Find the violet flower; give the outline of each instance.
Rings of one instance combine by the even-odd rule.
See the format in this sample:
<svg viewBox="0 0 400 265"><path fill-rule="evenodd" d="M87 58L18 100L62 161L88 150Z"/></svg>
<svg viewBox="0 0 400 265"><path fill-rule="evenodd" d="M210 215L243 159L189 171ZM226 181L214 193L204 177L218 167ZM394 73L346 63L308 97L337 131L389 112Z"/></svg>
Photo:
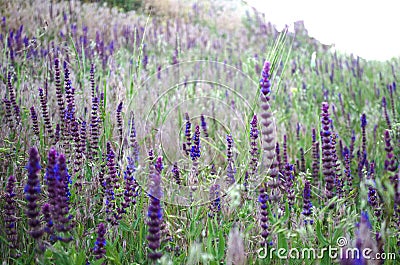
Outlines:
<svg viewBox="0 0 400 265"><path fill-rule="evenodd" d="M332 160L333 162L332 151L333 147L331 142L332 134L330 130L331 119L329 113L329 104L323 101L321 110L322 110L321 116L321 120L322 126L320 134L321 134L322 148L322 159L323 173L325 180L325 195L328 203L333 198L334 194L334 176L333 165ZM330 204L330 207L333 207L335 205Z"/></svg>
<svg viewBox="0 0 400 265"><path fill-rule="evenodd" d="M28 175L28 179L24 189L25 197L27 201L27 205L26 214L28 218L28 224L30 228L29 234L36 240L39 240L43 234L43 230L39 219L40 209L38 204L39 196L41 192L41 188L40 184L39 175L41 169L40 162L40 157L36 147L32 147L29 152L29 159L27 167Z"/></svg>
<svg viewBox="0 0 400 265"><path fill-rule="evenodd" d="M39 133L39 127L37 114L33 105L30 109L31 116L32 122L32 129L34 133L38 138L40 134Z"/></svg>
<svg viewBox="0 0 400 265"><path fill-rule="evenodd" d="M150 200L149 204L148 213L147 212L148 219L147 223L148 227L148 233L147 238L150 251L148 254L148 258L155 261L162 257L162 252L157 251L160 247L161 230L161 226L163 222L163 212L160 201L162 197L161 176L152 163L149 164L150 170L149 174L150 182L149 196ZM157 160L161 160L160 156Z"/></svg>
<svg viewBox="0 0 400 265"><path fill-rule="evenodd" d="M204 137L208 137L207 122L206 124L205 118L203 114L202 113L200 117L201 119L201 125L204 135Z"/></svg>
<svg viewBox="0 0 400 265"><path fill-rule="evenodd" d="M118 106L116 112L117 123L117 127L119 132L119 135L120 145L122 145L123 135L123 123L122 114L123 102L121 101Z"/></svg>
<svg viewBox="0 0 400 265"><path fill-rule="evenodd" d="M213 184L210 188L210 203L209 207L210 211L209 210L208 216L212 218L213 217L217 215L221 212L221 189L219 184Z"/></svg>
<svg viewBox="0 0 400 265"><path fill-rule="evenodd" d="M105 235L107 231L105 226L104 223L100 223L97 227L97 236L94 248L93 249L93 253L95 256L96 260L98 260L104 258L106 253L106 248L105 250L106 242Z"/></svg>
<svg viewBox="0 0 400 265"><path fill-rule="evenodd" d="M172 173L174 178L177 185L181 185L181 180L179 168L177 162L175 162L172 169Z"/></svg>
<svg viewBox="0 0 400 265"><path fill-rule="evenodd" d="M268 208L267 204L268 202L267 188L265 183L260 184L258 201L260 204L260 218L261 234L262 240L260 244L263 248L267 246L267 241L270 234L268 222Z"/></svg>
<svg viewBox="0 0 400 265"><path fill-rule="evenodd" d="M40 101L41 105L42 115L47 133L49 138L51 139L55 136L53 136L52 126L48 110L47 102L47 98L43 92L43 88L39 88L39 93Z"/></svg>
<svg viewBox="0 0 400 265"><path fill-rule="evenodd" d="M319 151L319 141L316 140L316 131L314 127L312 130L312 173L314 183L317 183L319 180L320 160Z"/></svg>
<svg viewBox="0 0 400 265"><path fill-rule="evenodd" d="M304 222L307 226L308 222L311 226L314 222L313 219L309 219L312 214L312 210L311 193L311 185L309 181L307 180L306 179L303 193L303 211L302 213L305 217L306 218Z"/></svg>
<svg viewBox="0 0 400 265"><path fill-rule="evenodd" d="M16 228L17 220L16 215L16 211L15 188L16 180L15 176L11 175L8 179L5 191L5 195L4 216L5 230L9 247L12 252L18 247L18 236Z"/></svg>

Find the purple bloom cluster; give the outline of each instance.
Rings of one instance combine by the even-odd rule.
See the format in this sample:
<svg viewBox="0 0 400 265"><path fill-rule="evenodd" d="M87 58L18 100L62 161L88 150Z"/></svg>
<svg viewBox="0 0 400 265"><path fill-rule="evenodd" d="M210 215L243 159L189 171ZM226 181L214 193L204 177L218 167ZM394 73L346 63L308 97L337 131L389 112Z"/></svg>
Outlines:
<svg viewBox="0 0 400 265"><path fill-rule="evenodd" d="M320 134L321 134L322 148L322 159L323 173L325 180L325 195L327 199L327 204L333 198L334 194L334 179L333 162L332 151L334 147L332 144L332 134L330 130L331 119L329 113L329 104L323 101L321 111L322 109L321 118L322 128ZM333 205L330 206L333 207Z"/></svg>
<svg viewBox="0 0 400 265"><path fill-rule="evenodd" d="M105 257L106 252L106 248L105 250L106 242L105 235L107 231L104 223L100 223L97 227L97 236L95 244L95 246L93 249L93 254L94 254L96 259L98 260Z"/></svg>
<svg viewBox="0 0 400 265"><path fill-rule="evenodd" d="M186 122L185 131L186 143L183 143L183 151L188 155L190 154L191 138L191 124L190 119L188 113L185 113L185 118Z"/></svg>
<svg viewBox="0 0 400 265"><path fill-rule="evenodd" d="M221 210L221 194L220 185L218 184L213 184L210 188L210 205L209 207L210 211L208 214L209 217L213 217L217 215Z"/></svg>
<svg viewBox="0 0 400 265"><path fill-rule="evenodd" d="M136 129L135 124L134 115L132 115L130 130L130 145L133 159L134 163L138 163L139 161L139 145L137 141L136 134Z"/></svg>
<svg viewBox="0 0 400 265"><path fill-rule="evenodd" d="M261 244L262 247L266 247L269 234L270 234L269 230L268 219L268 208L267 204L268 202L267 187L266 183L262 183L260 186L259 190L259 194L258 201L260 204L260 224L262 232L261 233L262 240L260 244Z"/></svg>
<svg viewBox="0 0 400 265"><path fill-rule="evenodd" d="M25 197L27 201L27 205L26 214L28 218L28 224L30 228L29 234L35 239L37 240L41 238L43 234L39 218L40 211L38 203L39 197L41 190L39 175L41 169L40 162L40 157L38 151L36 147L32 147L29 152L29 159L27 167L28 175L28 179L24 189Z"/></svg>
<svg viewBox="0 0 400 265"><path fill-rule="evenodd" d="M172 169L172 173L174 178L177 185L181 185L181 180L179 168L177 162L175 162Z"/></svg>
<svg viewBox="0 0 400 265"><path fill-rule="evenodd" d="M43 93L43 89L41 88L39 88L39 93L40 101L41 105L42 115L47 133L49 138L51 139L54 137L53 134L52 126L49 115L47 103L47 98L45 94Z"/></svg>
<svg viewBox="0 0 400 265"><path fill-rule="evenodd" d="M105 181L106 205L106 212L107 216L106 220L113 225L117 225L119 217L117 213L117 208L115 200L115 192L119 187L117 171L115 161L115 155L110 142L107 142L107 161L108 175Z"/></svg>
<svg viewBox="0 0 400 265"><path fill-rule="evenodd" d="M319 179L320 162L319 149L319 141L316 140L316 131L314 127L312 130L312 173L314 183L317 183Z"/></svg>
<svg viewBox="0 0 400 265"><path fill-rule="evenodd" d="M4 219L5 225L5 230L10 249L12 250L18 248L18 237L16 227L17 220L16 215L16 211L15 188L16 180L15 176L11 175L8 179L5 191Z"/></svg>
<svg viewBox="0 0 400 265"><path fill-rule="evenodd" d="M251 158L250 165L250 171L253 176L257 173L258 162L259 158L259 153L258 149L257 140L259 135L258 128L258 122L257 117L258 116L254 115L251 122L250 123L250 154Z"/></svg>
<svg viewBox="0 0 400 265"><path fill-rule="evenodd" d="M121 101L118 106L116 112L117 123L117 127L119 132L119 137L120 143L122 146L123 134L123 123L122 114L123 102Z"/></svg>
<svg viewBox="0 0 400 265"><path fill-rule="evenodd" d="M191 147L190 155L192 160L194 161L199 159L201 155L200 148L201 148L200 143L200 130L199 125L196 125L195 130L193 137L193 144Z"/></svg>
<svg viewBox="0 0 400 265"><path fill-rule="evenodd" d="M135 179L134 176L136 169L133 158L127 157L128 163L126 169L124 173L125 186L124 193L124 202L121 203L123 210L124 213L126 213L126 208L127 208L131 205L135 205L136 203L136 198L138 194L138 184Z"/></svg>
<svg viewBox="0 0 400 265"><path fill-rule="evenodd" d="M149 193L150 201L147 215L148 217L148 234L147 238L148 242L148 247L150 248L150 252L148 254L148 258L152 260L156 260L161 259L162 253L157 251L160 247L161 232L161 228L163 221L163 212L160 200L162 197L161 176L159 171L155 167L151 162L149 166L150 172L149 171L150 188ZM161 156L157 159L161 161Z"/></svg>
<svg viewBox="0 0 400 265"><path fill-rule="evenodd" d="M226 136L227 144L227 164L228 162L227 171L227 182L230 186L231 185L235 183L235 176L236 170L234 165L233 156L233 142L234 144L233 138L231 134L230 134Z"/></svg>
<svg viewBox="0 0 400 265"><path fill-rule="evenodd" d="M201 119L201 125L204 135L204 137L208 137L207 122L206 124L205 118L203 114L202 113L200 117Z"/></svg>
<svg viewBox="0 0 400 265"><path fill-rule="evenodd" d="M303 210L302 214L308 219L305 220L305 224L310 223L308 224L313 224L313 219L309 219L312 213L311 191L311 185L309 181L307 180L306 179L303 194Z"/></svg>
<svg viewBox="0 0 400 265"><path fill-rule="evenodd" d="M38 138L39 136L39 127L37 114L33 105L30 109L31 116L32 122L32 128L34 133Z"/></svg>

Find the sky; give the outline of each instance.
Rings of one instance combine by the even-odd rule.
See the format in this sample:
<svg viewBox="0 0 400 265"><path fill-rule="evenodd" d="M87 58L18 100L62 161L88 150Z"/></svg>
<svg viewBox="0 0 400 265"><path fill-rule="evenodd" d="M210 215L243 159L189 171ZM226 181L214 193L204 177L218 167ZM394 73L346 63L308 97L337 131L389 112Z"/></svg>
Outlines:
<svg viewBox="0 0 400 265"><path fill-rule="evenodd" d="M280 29L287 25L292 26L294 21L303 20L306 28L310 36L315 38L325 44L335 44L336 50L354 54L366 59L384 61L396 56L400 56L400 0L377 0L373 1L369 0L318 0L245 0L249 5L254 7L259 11L265 13L266 20L272 22Z"/></svg>

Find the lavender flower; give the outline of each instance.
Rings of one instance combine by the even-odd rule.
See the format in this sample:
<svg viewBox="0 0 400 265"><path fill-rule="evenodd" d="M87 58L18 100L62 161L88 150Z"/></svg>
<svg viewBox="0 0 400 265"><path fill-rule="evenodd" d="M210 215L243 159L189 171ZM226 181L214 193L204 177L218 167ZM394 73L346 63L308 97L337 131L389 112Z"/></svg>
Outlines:
<svg viewBox="0 0 400 265"><path fill-rule="evenodd" d="M367 179L369 180L368 187L368 202L374 211L375 216L380 217L381 213L381 208L380 210L377 194L375 187L375 166L374 162L371 162L370 165L369 171L367 175Z"/></svg>
<svg viewBox="0 0 400 265"><path fill-rule="evenodd" d="M306 217L305 224L307 224L308 222L312 225L314 221L312 220L314 219L309 219L312 214L312 210L311 193L311 186L309 181L307 180L306 179L303 194L303 210L302 214Z"/></svg>
<svg viewBox="0 0 400 265"><path fill-rule="evenodd" d="M96 260L98 260L105 257L106 252L105 245L106 247L106 242L105 235L107 231L105 226L104 223L100 223L97 227L97 236L95 244L95 246L93 249L93 253L95 256Z"/></svg>
<svg viewBox="0 0 400 265"><path fill-rule="evenodd" d="M205 118L203 114L202 113L200 117L201 119L201 125L204 135L204 137L208 137L207 122L206 124Z"/></svg>
<svg viewBox="0 0 400 265"><path fill-rule="evenodd" d="M173 166L172 171L175 181L177 185L181 185L181 181L179 168L177 162L175 162Z"/></svg>
<svg viewBox="0 0 400 265"><path fill-rule="evenodd" d="M367 114L363 113L360 119L361 121L362 137L362 149L363 153L365 152L366 154L366 128L367 122L366 115Z"/></svg>
<svg viewBox="0 0 400 265"><path fill-rule="evenodd" d="M391 138L389 130L385 130L384 135L385 144L386 158L384 164L385 171L386 170L390 172L396 172L397 168L395 164L395 160L393 151L393 147L391 143Z"/></svg>
<svg viewBox="0 0 400 265"><path fill-rule="evenodd" d="M218 184L213 184L210 188L210 205L209 207L210 211L208 214L208 216L212 218L220 213L221 209L221 192L220 185Z"/></svg>
<svg viewBox="0 0 400 265"><path fill-rule="evenodd" d="M99 132L98 120L99 120L98 116L98 112L99 102L97 97L93 97L92 102L91 121L90 128L91 128L90 133L90 149L89 158L93 159L97 156L98 152Z"/></svg>
<svg viewBox="0 0 400 265"><path fill-rule="evenodd" d="M136 168L134 162L134 160L129 157L127 158L128 162L126 169L124 173L125 186L124 195L124 200L121 204L123 208L123 212L126 213L125 209L129 207L131 205L135 205L136 203L135 197L138 195L137 190L139 186L134 177L134 172L135 174Z"/></svg>
<svg viewBox="0 0 400 265"><path fill-rule="evenodd" d="M321 121L322 125L321 133L322 147L322 159L323 173L325 180L325 195L327 199L327 204L333 198L334 194L334 178L332 150L333 148L331 141L332 134L330 130L330 126L331 122L330 117L328 110L329 110L329 105L327 102L323 102L322 105ZM331 203L329 207L334 207Z"/></svg>
<svg viewBox="0 0 400 265"><path fill-rule="evenodd" d="M49 203L45 203L42 207L43 220L45 221L46 225L44 229L44 233L45 231L50 237L50 241L55 241L54 235L54 231L53 227L54 225L51 214L51 207Z"/></svg>
<svg viewBox="0 0 400 265"><path fill-rule="evenodd" d="M316 131L314 127L312 130L312 155L313 159L312 164L312 174L314 182L315 183L317 183L319 179L320 162L319 149L319 141L316 140Z"/></svg>
<svg viewBox="0 0 400 265"><path fill-rule="evenodd" d="M121 144L122 146L123 134L123 122L121 113L122 113L123 102L121 101L118 106L116 112L117 112L116 116L117 120L117 125L119 133L120 146Z"/></svg>
<svg viewBox="0 0 400 265"><path fill-rule="evenodd" d="M234 165L233 156L233 138L231 134L230 134L226 136L227 144L227 164L228 162L227 171L227 181L229 185L231 185L235 183L235 176L236 170Z"/></svg>
<svg viewBox="0 0 400 265"><path fill-rule="evenodd" d="M162 162L162 158L160 157L159 156L155 163L155 168L157 171L157 172L161 174L164 167Z"/></svg>
<svg viewBox="0 0 400 265"><path fill-rule="evenodd" d="M386 97L383 96L382 99L382 105L383 109L386 122L389 130L392 130L391 122L387 111L387 106Z"/></svg>
<svg viewBox="0 0 400 265"><path fill-rule="evenodd" d="M288 163L287 162L284 169L285 183L285 191L287 195L288 203L290 208L292 209L295 200L294 181L295 174L294 173L294 167L292 164Z"/></svg>
<svg viewBox="0 0 400 265"><path fill-rule="evenodd" d="M93 63L91 63L90 74L90 79L91 95L92 99L94 98L96 94L95 87L95 64Z"/></svg>
<svg viewBox="0 0 400 265"><path fill-rule="evenodd" d="M14 88L12 84L12 73L10 72L8 72L7 79L8 93L9 91L10 101L11 102L14 112L15 120L16 124L19 124L20 120L20 110L18 105L17 105L15 93Z"/></svg>
<svg viewBox="0 0 400 265"><path fill-rule="evenodd" d="M37 114L33 105L30 109L32 122L32 128L34 133L38 138L39 136L39 127Z"/></svg>
<svg viewBox="0 0 400 265"><path fill-rule="evenodd" d="M70 177L66 164L66 158L63 154L59 154L58 158L56 170L57 178L56 185L57 191L57 195L56 209L54 209L54 213L53 218L59 221L55 225L57 232L65 234L70 232L73 226L71 222L72 217L69 213L69 202L70 196L69 185L71 182ZM70 242L72 239L72 237L67 237L59 236L58 239L64 242ZM55 215L58 218L54 218Z"/></svg>
<svg viewBox="0 0 400 265"><path fill-rule="evenodd" d="M299 151L300 151L300 171L305 173L306 171L306 164L304 154L304 149L301 147Z"/></svg>
<svg viewBox="0 0 400 265"><path fill-rule="evenodd" d="M156 260L161 259L162 253L157 251L160 247L160 236L161 226L163 222L163 212L160 201L162 197L161 178L160 174L152 163L150 163L150 176L149 174L150 182L150 188L149 193L150 201L148 211L148 221L147 223L149 227L148 230L148 234L147 238L148 242L148 247L150 248L150 252L148 254L148 258L152 260ZM161 160L161 157L158 158Z"/></svg>
<svg viewBox="0 0 400 265"><path fill-rule="evenodd" d="M52 126L49 115L47 103L47 98L43 92L43 88L39 88L39 93L40 101L41 105L42 115L47 133L50 139L54 138L53 137Z"/></svg>
<svg viewBox="0 0 400 265"><path fill-rule="evenodd" d="M139 161L139 145L136 138L136 130L134 116L132 113L131 125L130 136L130 145L132 152L132 156L135 163L138 163Z"/></svg>
<svg viewBox="0 0 400 265"><path fill-rule="evenodd" d="M40 162L40 157L36 147L32 147L29 152L29 159L27 167L28 175L28 179L24 189L25 197L27 201L27 207L26 214L28 218L28 224L30 228L29 234L36 240L38 240L42 237L43 233L40 222L39 217L40 210L38 205L39 195L41 191L39 175L41 169Z"/></svg>
<svg viewBox="0 0 400 265"><path fill-rule="evenodd" d="M10 128L13 129L14 127L14 123L12 117L11 105L11 101L9 99L5 98L3 100L5 107L5 114L6 120Z"/></svg>
<svg viewBox="0 0 400 265"><path fill-rule="evenodd" d="M55 76L56 94L57 98L57 102L59 110L59 114L61 118L61 121L65 120L64 119L64 110L65 106L62 89L61 74L60 67L59 63L60 63L58 58L55 58L54 62Z"/></svg>
<svg viewBox="0 0 400 265"><path fill-rule="evenodd" d="M116 205L115 200L115 193L114 195L115 190L119 188L117 173L116 167L114 159L115 159L115 155L114 152L111 147L111 143L109 141L107 144L107 160L108 176L106 180L105 179L106 205L106 212L107 216L106 220L115 226L118 222L117 221Z"/></svg>
<svg viewBox="0 0 400 265"><path fill-rule="evenodd" d="M183 144L183 149L185 153L186 151L186 155L189 155L190 151L191 141L191 124L190 119L188 113L185 113L186 126L185 131L186 143Z"/></svg>
<svg viewBox="0 0 400 265"><path fill-rule="evenodd" d="M193 136L193 146L192 144L190 155L192 160L194 161L199 159L201 155L200 148L200 132L199 125L196 125L195 130L195 132Z"/></svg>
<svg viewBox="0 0 400 265"><path fill-rule="evenodd" d="M258 201L260 204L260 224L262 232L261 233L262 240L260 244L263 248L267 246L267 241L270 233L268 227L269 229L268 220L268 208L267 204L268 200L267 189L265 182L260 185L259 192L259 196Z"/></svg>
<svg viewBox="0 0 400 265"><path fill-rule="evenodd" d="M254 115L251 122L250 123L251 128L250 129L250 154L251 158L250 163L250 174L254 176L257 172L258 162L259 158L259 154L257 142L259 132L258 131L258 127L257 129L258 123L257 117L258 116Z"/></svg>
<svg viewBox="0 0 400 265"><path fill-rule="evenodd" d="M14 190L15 188L16 180L15 176L11 175L8 179L5 192L4 218L5 226L5 230L10 250L15 250L18 246L18 237L16 227L17 220L16 215L16 202L15 197L16 195Z"/></svg>
<svg viewBox="0 0 400 265"><path fill-rule="evenodd" d="M56 127L54 137L54 144L57 144L60 140L60 130L61 132L60 124L56 124Z"/></svg>
<svg viewBox="0 0 400 265"><path fill-rule="evenodd" d="M335 172L335 181L337 196L340 198L342 198L343 192L343 184L341 168L339 159L337 155L336 148L336 142L337 134L333 132L331 140L332 148L332 165Z"/></svg>

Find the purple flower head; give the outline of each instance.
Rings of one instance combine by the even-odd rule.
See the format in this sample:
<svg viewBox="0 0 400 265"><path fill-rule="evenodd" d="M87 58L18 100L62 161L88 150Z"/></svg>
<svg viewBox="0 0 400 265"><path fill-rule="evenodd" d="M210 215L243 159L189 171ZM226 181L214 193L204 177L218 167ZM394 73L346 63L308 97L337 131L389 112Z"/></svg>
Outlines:
<svg viewBox="0 0 400 265"><path fill-rule="evenodd" d="M160 201L162 197L161 178L160 174L153 164L150 164L150 184L149 195L150 199L147 216L148 216L148 220L147 224L149 225L147 238L148 242L148 247L152 250L148 254L148 258L154 260L161 258L162 254L161 252L157 252L157 250L160 246L161 228L163 221L163 213ZM157 161L162 158L160 156Z"/></svg>
<svg viewBox="0 0 400 265"><path fill-rule="evenodd" d="M161 173L164 167L162 161L162 157L158 157L155 164L155 167L158 172Z"/></svg>
<svg viewBox="0 0 400 265"><path fill-rule="evenodd" d="M308 217L312 214L312 203L310 199L311 199L311 186L309 181L306 181L305 184L303 194L303 210L302 214Z"/></svg>
<svg viewBox="0 0 400 265"><path fill-rule="evenodd" d="M104 224L105 223L100 223L97 228L97 238L95 243L95 247L93 249L93 253L95 256L95 257L97 260L103 258L106 253L106 248L105 250L106 242L105 236L106 232L106 228Z"/></svg>
<svg viewBox="0 0 400 265"><path fill-rule="evenodd" d="M210 211L208 214L209 217L212 217L219 213L221 210L221 196L220 185L218 184L213 184L210 188Z"/></svg>
<svg viewBox="0 0 400 265"><path fill-rule="evenodd" d="M269 61L265 61L262 72L262 76L260 80L260 84L261 92L264 96L268 95L271 91L270 70L270 63Z"/></svg>
<svg viewBox="0 0 400 265"><path fill-rule="evenodd" d="M16 196L15 191L14 192L16 180L15 176L11 175L8 179L5 192L4 218L5 226L5 230L10 249L15 249L18 245L18 237L16 227L17 218L16 217L16 202L14 197Z"/></svg>
<svg viewBox="0 0 400 265"><path fill-rule="evenodd" d="M25 197L27 201L27 207L26 214L29 220L27 224L31 227L30 234L34 239L39 239L43 235L43 231L40 224L39 216L40 210L38 205L39 195L41 191L39 175L41 169L40 162L40 157L38 151L36 147L32 147L29 152L29 159L27 167L28 175L28 179L24 189Z"/></svg>
<svg viewBox="0 0 400 265"><path fill-rule="evenodd" d="M360 119L361 121L361 127L364 128L366 127L367 123L366 115L367 114L363 113Z"/></svg>
<svg viewBox="0 0 400 265"><path fill-rule="evenodd" d="M196 125L195 132L193 136L193 144L190 151L191 159L194 161L201 157L200 144L200 130L199 125Z"/></svg>

